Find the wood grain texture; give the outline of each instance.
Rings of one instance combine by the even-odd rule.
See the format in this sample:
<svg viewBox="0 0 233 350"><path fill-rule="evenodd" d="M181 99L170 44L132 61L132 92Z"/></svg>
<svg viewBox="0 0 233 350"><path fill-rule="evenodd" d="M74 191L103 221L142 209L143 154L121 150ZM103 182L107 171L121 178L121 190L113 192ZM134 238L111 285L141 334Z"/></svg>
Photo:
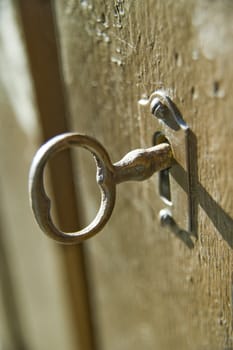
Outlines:
<svg viewBox="0 0 233 350"><path fill-rule="evenodd" d="M231 139L233 130L232 113L233 101L231 96L233 76L232 61L233 48L232 39L233 7L231 1L151 1L110 1L62 1L56 0L64 68L71 109L74 130L93 135L103 143L115 161L130 149L151 145L151 137L160 126L146 110L139 107L137 102L143 94L149 95L154 89L162 88L167 89L192 131L192 145L189 150L192 158L192 177L197 218L197 240L193 249L189 249L181 240L169 231L159 226L157 215L162 206L156 190L156 177L142 184L122 184L118 191L117 204L111 221L101 234L86 244L89 254L93 299L96 309L96 322L101 350L134 349L220 350L232 348L232 263L233 205L232 160L233 144ZM90 188L84 195L92 213L94 199ZM183 203L174 202L179 216L184 216ZM91 179L91 172L87 166L83 185ZM174 183L172 189L174 199L180 186Z"/></svg>

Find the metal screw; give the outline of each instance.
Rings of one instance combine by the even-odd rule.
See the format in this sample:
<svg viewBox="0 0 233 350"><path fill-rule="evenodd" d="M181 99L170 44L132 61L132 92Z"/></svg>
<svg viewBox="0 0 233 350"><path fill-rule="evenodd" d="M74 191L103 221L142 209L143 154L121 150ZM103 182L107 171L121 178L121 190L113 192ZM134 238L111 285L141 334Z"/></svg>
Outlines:
<svg viewBox="0 0 233 350"><path fill-rule="evenodd" d="M166 122L166 121L171 119L171 112L167 106L163 103L162 102L158 97L155 97L152 101L150 105L151 111L152 114L157 118Z"/></svg>
<svg viewBox="0 0 233 350"><path fill-rule="evenodd" d="M159 215L160 222L162 226L172 226L173 221L174 221L172 217L171 211L170 210L166 208L167 209L164 209L160 210Z"/></svg>
<svg viewBox="0 0 233 350"><path fill-rule="evenodd" d="M151 112L156 118L160 120L172 129L175 130L179 130L180 126L178 122L177 121L176 117L169 106L163 102L164 101L160 99L160 97L155 96L151 101L150 105L151 111Z"/></svg>

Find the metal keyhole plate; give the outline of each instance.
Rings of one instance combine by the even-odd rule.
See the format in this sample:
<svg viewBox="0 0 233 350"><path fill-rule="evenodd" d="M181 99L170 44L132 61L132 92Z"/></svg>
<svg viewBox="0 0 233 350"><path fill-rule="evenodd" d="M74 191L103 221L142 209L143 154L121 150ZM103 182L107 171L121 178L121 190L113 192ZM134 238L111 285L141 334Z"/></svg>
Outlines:
<svg viewBox="0 0 233 350"><path fill-rule="evenodd" d="M155 118L155 129L160 130L160 138L162 134L171 145L175 161L172 167L166 172L164 171L159 174L159 181L160 185L159 192L161 196L161 211L165 206L168 208L177 224L180 228L189 232L192 232L192 212L191 189L191 180L190 163L191 161L189 151L189 134L190 130L178 109L166 92L167 91L160 90L153 92L148 100L141 100L138 102L142 105L150 105L151 112ZM154 144L160 143L158 132L154 137ZM161 183L161 176L164 180Z"/></svg>

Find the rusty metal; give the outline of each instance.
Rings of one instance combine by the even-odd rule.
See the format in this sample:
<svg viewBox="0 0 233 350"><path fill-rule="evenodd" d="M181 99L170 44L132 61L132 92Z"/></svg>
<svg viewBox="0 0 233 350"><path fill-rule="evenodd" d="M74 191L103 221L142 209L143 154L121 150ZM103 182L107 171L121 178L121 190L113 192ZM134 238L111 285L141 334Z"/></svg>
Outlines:
<svg viewBox="0 0 233 350"><path fill-rule="evenodd" d="M50 237L62 243L79 243L91 237L100 231L109 219L114 208L116 193L116 185L126 181L143 181L147 179L157 171L168 168L172 165L173 159L172 149L168 143L164 143L145 149L137 149L130 152L119 161L113 165L106 150L98 141L91 137L86 135L75 133L65 133L54 137L44 144L37 152L32 163L29 176L29 189L31 206L36 219L41 229ZM88 226L77 232L64 232L58 229L54 224L50 214L51 203L45 191L43 176L45 166L48 160L56 153L72 146L78 146L86 149L92 153L96 161L97 170L96 179L100 188L101 196L101 204L98 212L95 218Z"/></svg>

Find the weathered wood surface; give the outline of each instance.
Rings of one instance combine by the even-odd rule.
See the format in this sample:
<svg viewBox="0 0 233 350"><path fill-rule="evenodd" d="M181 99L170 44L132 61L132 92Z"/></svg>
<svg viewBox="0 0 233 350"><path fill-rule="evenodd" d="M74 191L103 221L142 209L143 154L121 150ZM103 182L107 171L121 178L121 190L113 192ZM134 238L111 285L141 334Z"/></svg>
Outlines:
<svg viewBox="0 0 233 350"><path fill-rule="evenodd" d="M232 261L233 208L232 157L233 148L232 137L233 127L232 116L233 102L231 94L233 77L232 60L233 7L230 1L134 1L81 1L68 0L56 2L64 70L73 119L73 129L93 135L99 139L108 149L113 161L117 160L131 148L151 145L152 134L160 127L146 110L139 107L137 102L144 94L148 95L157 88L167 89L192 129L194 142L192 151L193 159L193 180L198 211L196 233L198 238L193 249L189 249L181 240L169 231L159 226L157 216L162 204L156 191L155 178L141 184L122 184L118 190L117 206L110 222L100 235L86 243L91 271L91 282L96 323L101 350L134 349L177 349L182 350L211 349L216 350L232 348ZM92 184L85 194L90 216L94 214ZM91 172L87 166L83 171L83 186L92 178ZM175 203L181 218L184 214L183 203ZM173 187L174 198L179 189L178 185Z"/></svg>

